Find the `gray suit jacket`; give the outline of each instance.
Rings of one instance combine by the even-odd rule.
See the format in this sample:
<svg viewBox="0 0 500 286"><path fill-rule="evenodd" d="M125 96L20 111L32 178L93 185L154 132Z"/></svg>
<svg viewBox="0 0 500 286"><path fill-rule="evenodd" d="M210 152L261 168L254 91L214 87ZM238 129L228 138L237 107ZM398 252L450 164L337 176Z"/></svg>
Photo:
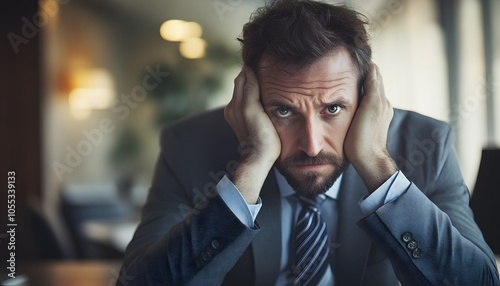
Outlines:
<svg viewBox="0 0 500 286"><path fill-rule="evenodd" d="M263 206L257 217L255 229L249 229L240 222L217 194L214 188L221 177L234 171L242 149L224 118L222 108L175 124L165 129L161 137L161 152L147 202L143 209L142 220L126 252L117 285L273 285L278 277L281 253L281 216L279 191L273 172L268 176L261 192ZM331 264L337 285L398 285L398 280L404 285L500 285L493 254L486 244L469 208L469 193L464 183L452 148L453 140L451 130L447 124L407 111L395 110L389 133L388 148L391 155L412 184L400 198L384 205L374 213L365 217L358 206L359 199L368 192L352 165L344 174L338 200L338 218L330 218L328 227L338 224L338 238Z"/></svg>

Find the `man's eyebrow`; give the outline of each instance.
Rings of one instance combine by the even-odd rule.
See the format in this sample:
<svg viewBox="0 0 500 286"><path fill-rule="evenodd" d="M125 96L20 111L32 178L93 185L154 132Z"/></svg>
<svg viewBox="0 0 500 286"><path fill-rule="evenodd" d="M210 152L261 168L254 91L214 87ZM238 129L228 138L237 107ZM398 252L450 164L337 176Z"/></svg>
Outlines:
<svg viewBox="0 0 500 286"><path fill-rule="evenodd" d="M264 107L273 106L279 106L294 107L294 106L293 102L285 98L275 98L264 101L263 102ZM329 106L334 105L349 106L353 104L353 101L345 98L344 96L338 96L340 97L334 99L325 101L321 101L319 104L322 106Z"/></svg>
<svg viewBox="0 0 500 286"><path fill-rule="evenodd" d="M265 106L293 106L293 102L290 100L286 98L274 98L272 99L266 100L261 103Z"/></svg>
<svg viewBox="0 0 500 286"><path fill-rule="evenodd" d="M340 97L322 103L325 105L352 105L353 103L353 101L345 98L344 96L340 96Z"/></svg>

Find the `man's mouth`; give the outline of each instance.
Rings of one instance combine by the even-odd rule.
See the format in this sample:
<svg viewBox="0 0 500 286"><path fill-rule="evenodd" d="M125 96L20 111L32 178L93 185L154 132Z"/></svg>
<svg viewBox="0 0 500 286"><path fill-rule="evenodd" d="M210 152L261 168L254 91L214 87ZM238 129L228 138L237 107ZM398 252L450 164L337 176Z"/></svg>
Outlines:
<svg viewBox="0 0 500 286"><path fill-rule="evenodd" d="M322 163L315 163L313 164L297 164L292 167L294 167L302 171L320 171L322 170L330 164Z"/></svg>

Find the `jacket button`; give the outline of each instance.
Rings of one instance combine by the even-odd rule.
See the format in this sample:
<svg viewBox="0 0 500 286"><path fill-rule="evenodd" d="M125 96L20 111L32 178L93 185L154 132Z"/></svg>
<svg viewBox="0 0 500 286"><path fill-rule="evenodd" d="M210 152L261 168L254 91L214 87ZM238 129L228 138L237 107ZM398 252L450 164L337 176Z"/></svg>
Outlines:
<svg viewBox="0 0 500 286"><path fill-rule="evenodd" d="M211 242L211 245L213 249L218 249L220 247L220 243L219 240L215 239L214 238Z"/></svg>
<svg viewBox="0 0 500 286"><path fill-rule="evenodd" d="M413 238L412 233L410 232L404 232L401 237L402 241L406 243L412 240Z"/></svg>
<svg viewBox="0 0 500 286"><path fill-rule="evenodd" d="M206 252L203 252L201 255L202 260L205 262L206 262L208 261L210 257L208 256Z"/></svg>
<svg viewBox="0 0 500 286"><path fill-rule="evenodd" d="M409 242L408 241L407 248L411 250L415 250L418 246L417 242L413 240Z"/></svg>
<svg viewBox="0 0 500 286"><path fill-rule="evenodd" d="M422 256L422 252L418 247L412 252L412 256L415 258L420 258Z"/></svg>

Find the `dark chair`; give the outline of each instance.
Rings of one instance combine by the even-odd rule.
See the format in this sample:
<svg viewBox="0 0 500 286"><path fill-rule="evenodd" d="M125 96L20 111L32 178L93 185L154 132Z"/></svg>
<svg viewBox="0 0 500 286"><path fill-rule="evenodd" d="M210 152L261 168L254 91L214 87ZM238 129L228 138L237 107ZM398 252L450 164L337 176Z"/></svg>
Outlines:
<svg viewBox="0 0 500 286"><path fill-rule="evenodd" d="M130 218L132 214L132 210L129 205L117 196L109 195L116 193L108 186L74 186L71 188L87 188L89 191L79 191L75 192L67 189L62 192L60 203L61 212L68 231L74 243L78 259L121 259L124 254L110 246L90 239L85 235L84 228L85 223L92 221L121 221ZM84 196L74 195L79 193L84 193Z"/></svg>
<svg viewBox="0 0 500 286"><path fill-rule="evenodd" d="M474 213L475 220L482 232L486 241L495 254L500 254L500 216L498 213L500 209L500 149L483 149L482 156L476 184L472 193L470 205Z"/></svg>
<svg viewBox="0 0 500 286"><path fill-rule="evenodd" d="M66 259L70 257L68 251L63 249L62 243L55 233L54 228L45 215L38 204L28 200L26 213L30 227L31 232L29 236L36 249L37 253L35 258L44 260L49 259Z"/></svg>

